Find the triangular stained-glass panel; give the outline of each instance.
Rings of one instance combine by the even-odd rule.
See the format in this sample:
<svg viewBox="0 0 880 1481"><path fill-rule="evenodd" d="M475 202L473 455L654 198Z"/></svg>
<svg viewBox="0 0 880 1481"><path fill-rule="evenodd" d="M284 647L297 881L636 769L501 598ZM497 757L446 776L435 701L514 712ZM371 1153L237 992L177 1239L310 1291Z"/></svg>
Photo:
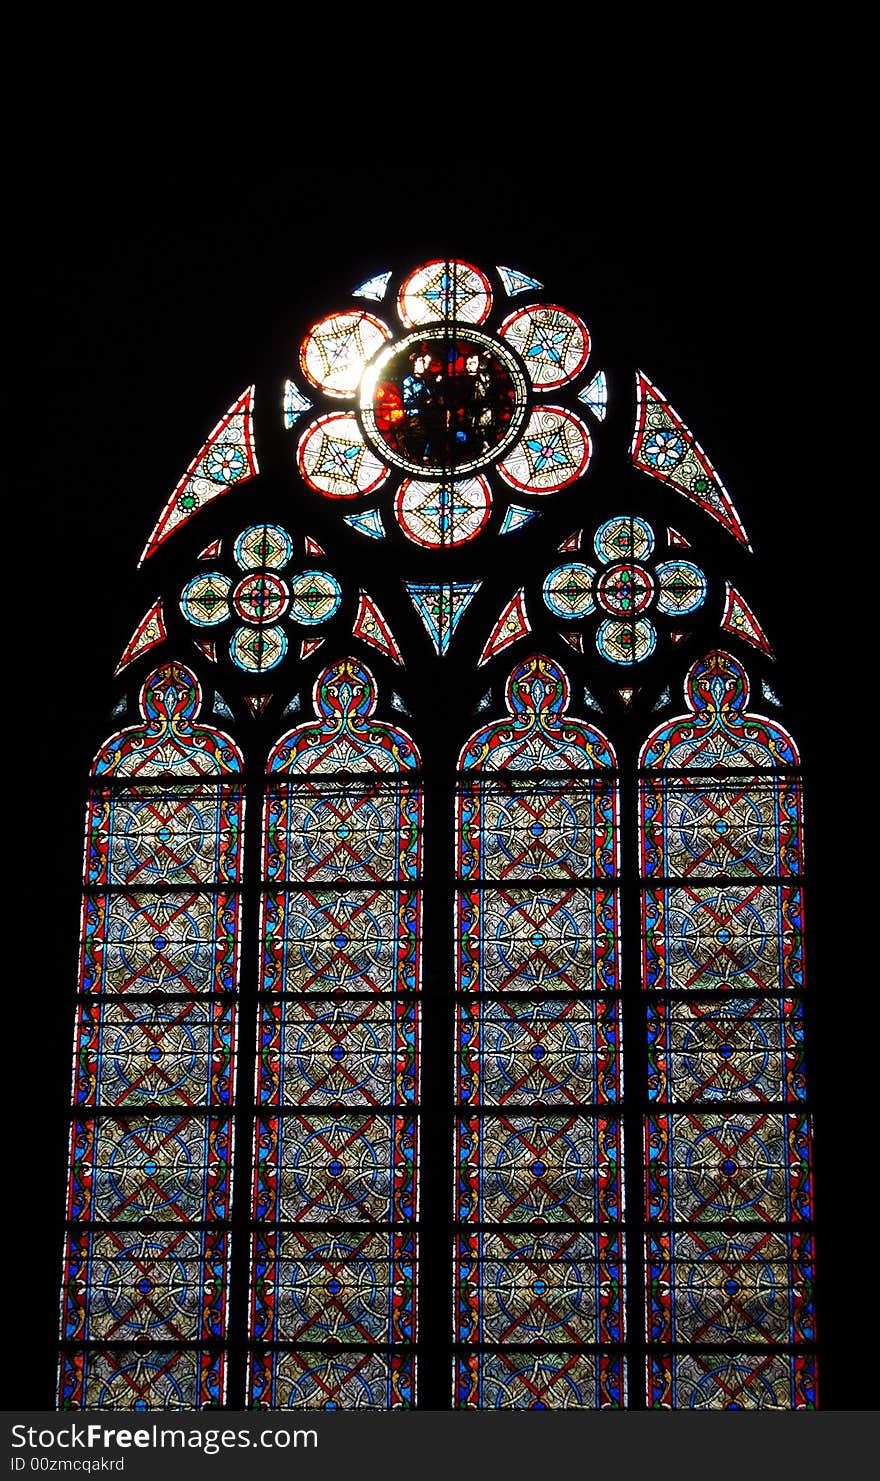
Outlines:
<svg viewBox="0 0 880 1481"><path fill-rule="evenodd" d="M538 512L512 503L506 512L499 533L503 535L521 528L537 516Z"/></svg>
<svg viewBox="0 0 880 1481"><path fill-rule="evenodd" d="M604 421L607 412L608 392L607 379L604 371L599 371L585 388L578 394L578 400L587 407L599 421Z"/></svg>
<svg viewBox="0 0 880 1481"><path fill-rule="evenodd" d="M193 644L209 661L216 662L216 645L214 641L210 640L200 640L194 639Z"/></svg>
<svg viewBox="0 0 880 1481"><path fill-rule="evenodd" d="M142 554L139 565L152 555L156 549L194 515L232 487L258 474L259 470L254 444L253 427L254 387L250 385L220 420L176 487L165 506Z"/></svg>
<svg viewBox="0 0 880 1481"><path fill-rule="evenodd" d="M326 553L324 549L319 543L309 536L305 536L304 541L305 551L307 555L325 556Z"/></svg>
<svg viewBox="0 0 880 1481"><path fill-rule="evenodd" d="M326 640L322 637L310 639L304 639L301 645L300 656L301 660L307 658L318 650Z"/></svg>
<svg viewBox="0 0 880 1481"><path fill-rule="evenodd" d="M527 635L532 629L526 610L524 588L520 588L505 606L500 615L478 660L478 666L482 665L492 657L502 652L519 639Z"/></svg>
<svg viewBox="0 0 880 1481"><path fill-rule="evenodd" d="M119 674L131 663L166 639L167 635L164 621L161 601L157 601L148 611L137 626L123 654L115 671L115 675Z"/></svg>
<svg viewBox="0 0 880 1481"><path fill-rule="evenodd" d="M283 421L285 428L290 429L301 416L312 407L313 403L295 387L292 381L286 379L284 386L282 407L283 411Z"/></svg>
<svg viewBox="0 0 880 1481"><path fill-rule="evenodd" d="M581 549L583 534L583 530L577 530L563 541L558 547L559 552L564 552L577 551Z"/></svg>
<svg viewBox="0 0 880 1481"><path fill-rule="evenodd" d="M384 298L391 276L391 272L387 271L369 278L353 290L353 296L364 298L375 301L380 301Z"/></svg>
<svg viewBox="0 0 880 1481"><path fill-rule="evenodd" d="M399 647L387 622L377 605L365 591L360 590L357 611L352 634L384 654L397 664L402 665L403 659Z"/></svg>
<svg viewBox="0 0 880 1481"><path fill-rule="evenodd" d="M480 587L480 582L465 583L447 583L428 585L405 583L409 595L422 621L438 655L446 654L452 637L465 610Z"/></svg>
<svg viewBox="0 0 880 1481"><path fill-rule="evenodd" d="M667 540L670 547L690 548L690 542L678 531L673 527L667 526Z"/></svg>
<svg viewBox="0 0 880 1481"><path fill-rule="evenodd" d="M504 266L499 265L497 269L506 293L510 298L528 291L541 290L544 285L536 279L517 270Z"/></svg>
<svg viewBox="0 0 880 1481"><path fill-rule="evenodd" d="M271 697L270 695L244 695L243 697L251 713L255 718L262 714L268 704Z"/></svg>
<svg viewBox="0 0 880 1481"><path fill-rule="evenodd" d="M726 586L725 608L720 625L722 630L736 635L768 656L773 657L772 649L760 624L751 609L737 590L728 582Z"/></svg>
<svg viewBox="0 0 880 1481"><path fill-rule="evenodd" d="M380 511L375 509L369 511L344 517L343 522L362 534L375 539L382 539L386 536Z"/></svg>
<svg viewBox="0 0 880 1481"><path fill-rule="evenodd" d="M583 638L581 634L576 632L560 632L558 636L578 653L583 653Z"/></svg>
<svg viewBox="0 0 880 1481"><path fill-rule="evenodd" d="M738 540L750 548L746 533L732 500L707 456L688 427L662 394L641 371L636 371L637 395L636 423L631 452L632 461L640 470L667 483L700 507Z"/></svg>
<svg viewBox="0 0 880 1481"><path fill-rule="evenodd" d="M215 559L221 557L222 547L222 539L217 539L205 547L199 554L198 559Z"/></svg>
<svg viewBox="0 0 880 1481"><path fill-rule="evenodd" d="M215 691L213 699L213 710L216 715L222 718L230 719L234 719L233 712L219 693Z"/></svg>

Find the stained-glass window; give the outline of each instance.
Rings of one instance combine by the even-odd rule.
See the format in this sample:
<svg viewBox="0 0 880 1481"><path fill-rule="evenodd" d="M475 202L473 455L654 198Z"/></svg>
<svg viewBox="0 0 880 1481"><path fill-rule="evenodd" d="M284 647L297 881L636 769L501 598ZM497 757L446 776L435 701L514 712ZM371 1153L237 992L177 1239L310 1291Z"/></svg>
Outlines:
<svg viewBox="0 0 880 1481"><path fill-rule="evenodd" d="M618 811L614 753L602 733L569 714L569 678L553 660L537 655L515 668L507 683L507 717L478 729L461 752L457 820L456 968L455 1291L455 1400L459 1407L543 1408L617 1406L626 1400L620 1345L624 1339L618 960Z"/></svg>
<svg viewBox="0 0 880 1481"><path fill-rule="evenodd" d="M409 1408L415 1401L421 944L422 804L418 751L405 731L374 718L378 693L372 672L351 659L325 668L314 686L315 718L284 735L270 754L263 824L261 966L254 1170L249 1402L266 1408Z"/></svg>
<svg viewBox="0 0 880 1481"><path fill-rule="evenodd" d="M782 726L748 710L749 683L743 666L727 652L714 651L691 668L686 685L688 713L656 728L642 749L640 792L643 899L643 972L649 1044L648 1113L645 1121L648 1402L654 1406L732 1408L812 1406L815 1402L811 1161L802 1054L802 896L801 787L796 746Z"/></svg>
<svg viewBox="0 0 880 1481"><path fill-rule="evenodd" d="M59 1406L74 1408L198 1408L223 1403L225 1391L233 1127L243 814L240 754L227 735L197 722L203 696L192 671L172 662L148 675L140 694L141 722L110 737L95 758L88 806L62 1313Z"/></svg>
<svg viewBox="0 0 880 1481"><path fill-rule="evenodd" d="M761 694L779 708L771 632L737 507L695 435L648 377L616 367L594 326L523 270L440 257L374 272L287 339L275 384L250 386L231 406L166 502L142 558L144 579L119 641L117 716L141 715L103 744L90 777L66 1217L59 1402L70 1407L442 1408L807 1407L816 1402L811 1136L804 1049L803 846L798 751L783 725L750 711L746 656ZM669 718L685 674L687 714Z"/></svg>

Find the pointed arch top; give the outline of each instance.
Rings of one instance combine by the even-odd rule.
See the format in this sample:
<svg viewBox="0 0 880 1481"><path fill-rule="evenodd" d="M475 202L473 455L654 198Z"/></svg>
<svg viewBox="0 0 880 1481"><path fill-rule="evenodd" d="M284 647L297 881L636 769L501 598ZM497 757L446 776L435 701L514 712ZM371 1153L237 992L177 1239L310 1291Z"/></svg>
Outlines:
<svg viewBox="0 0 880 1481"><path fill-rule="evenodd" d="M616 766L616 756L609 740L600 731L567 713L570 695L569 679L562 667L545 655L533 656L516 666L509 676L505 697L509 717L480 728L467 741L460 754L458 765L460 770L485 769L572 771Z"/></svg>
<svg viewBox="0 0 880 1481"><path fill-rule="evenodd" d="M126 728L110 736L99 750L92 767L92 775L147 778L165 776L177 778L220 775L242 771L241 753L227 734L214 728L194 724L202 705L202 689L194 673L182 665L172 662L153 671L145 680L139 695L139 705L143 723Z"/></svg>
<svg viewBox="0 0 880 1481"><path fill-rule="evenodd" d="M313 773L324 770L391 773L415 770L420 766L420 756L412 738L402 729L372 718L377 702L377 686L372 672L354 659L346 658L325 668L316 680L313 690L313 703L317 720L294 728L283 736L269 755L267 766L269 772Z"/></svg>
<svg viewBox="0 0 880 1481"><path fill-rule="evenodd" d="M690 712L660 726L650 734L641 752L640 767L647 768L684 769L760 768L799 765L799 756L796 744L788 731L767 717L747 710L750 691L747 671L732 655L722 650L714 650L693 665L685 678L685 699Z"/></svg>

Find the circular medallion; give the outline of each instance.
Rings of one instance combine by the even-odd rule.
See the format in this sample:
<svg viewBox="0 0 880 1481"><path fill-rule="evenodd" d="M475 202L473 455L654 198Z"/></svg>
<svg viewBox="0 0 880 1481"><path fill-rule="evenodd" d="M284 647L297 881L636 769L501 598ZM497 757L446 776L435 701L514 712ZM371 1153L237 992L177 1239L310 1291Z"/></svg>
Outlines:
<svg viewBox="0 0 880 1481"><path fill-rule="evenodd" d="M403 282L398 297L398 311L404 324L412 328L438 321L478 324L486 319L491 309L492 295L489 281L479 269L466 262L442 259L432 261L417 269Z"/></svg>
<svg viewBox="0 0 880 1481"><path fill-rule="evenodd" d="M216 442L211 445L203 460L202 469L204 476L218 483L227 485L232 484L243 477L247 470L247 459L243 450L236 442Z"/></svg>
<svg viewBox="0 0 880 1481"><path fill-rule="evenodd" d="M300 574L291 582L290 615L293 620L304 625L317 625L334 616L340 605L342 592L339 583L327 571L310 570Z"/></svg>
<svg viewBox="0 0 880 1481"><path fill-rule="evenodd" d="M402 482L395 499L394 510L404 534L415 543L430 548L445 548L461 544L473 538L486 526L491 510L491 492L486 479L477 476L454 481L438 482L407 479Z"/></svg>
<svg viewBox="0 0 880 1481"><path fill-rule="evenodd" d="M301 370L312 385L329 395L344 398L354 397L366 364L390 336L390 331L380 320L359 308L343 312L331 314L314 326L302 344L299 357Z"/></svg>
<svg viewBox="0 0 880 1481"><path fill-rule="evenodd" d="M657 605L657 610L667 615L687 615L700 607L705 599L707 588L707 581L702 571L692 562L675 560L658 564L656 572L660 588Z"/></svg>
<svg viewBox="0 0 880 1481"><path fill-rule="evenodd" d="M335 498L349 498L369 493L378 488L388 477L389 469L377 459L366 445L356 418L352 413L340 412L323 416L307 428L298 446L297 461L300 474L309 486L319 492Z"/></svg>
<svg viewBox="0 0 880 1481"><path fill-rule="evenodd" d="M232 597L232 604L236 613L243 621L254 624L273 623L279 620L287 610L289 598L287 583L280 577L271 572L261 572L246 576L237 586Z"/></svg>
<svg viewBox="0 0 880 1481"><path fill-rule="evenodd" d="M594 541L595 552L603 562L618 561L626 559L642 560L650 555L654 547L654 533L645 520L632 516L619 516L606 521L597 530Z"/></svg>
<svg viewBox="0 0 880 1481"><path fill-rule="evenodd" d="M632 562L624 562L610 567L602 573L597 584L596 595L600 606L608 613L625 616L641 613L649 606L654 594L654 581L646 569Z"/></svg>
<svg viewBox="0 0 880 1481"><path fill-rule="evenodd" d="M279 664L286 654L288 645L287 637L282 628L261 626L254 628L237 628L230 643L230 656L236 665L247 672L258 673L266 672Z"/></svg>
<svg viewBox="0 0 880 1481"><path fill-rule="evenodd" d="M547 606L555 615L568 620L585 617L596 608L592 593L593 582L596 574L592 568L581 562L569 562L554 569L546 578L543 587L543 595Z"/></svg>
<svg viewBox="0 0 880 1481"><path fill-rule="evenodd" d="M659 472L669 472L682 461L687 449L683 438L675 431L668 429L661 429L651 432L643 442L641 452L647 463Z"/></svg>
<svg viewBox="0 0 880 1481"><path fill-rule="evenodd" d="M641 661L650 656L656 645L656 634L652 623L645 619L625 621L608 618L600 624L596 637L597 648L601 655L612 662L627 665Z"/></svg>
<svg viewBox="0 0 880 1481"><path fill-rule="evenodd" d="M587 362L590 350L590 337L586 326L580 318L569 311L555 305L530 305L520 309L505 320L500 329L500 334L521 357L536 390L545 391L561 386L576 376Z"/></svg>
<svg viewBox="0 0 880 1481"><path fill-rule="evenodd" d="M571 483L585 472L591 456L591 442L587 428L575 414L561 407L547 407L534 410L517 445L498 467L499 474L511 486L527 493L540 494L555 492Z"/></svg>
<svg viewBox="0 0 880 1481"><path fill-rule="evenodd" d="M236 539L234 547L234 558L237 564L244 569L281 568L291 559L293 548L291 538L281 526L268 524L262 524L248 527Z"/></svg>
<svg viewBox="0 0 880 1481"><path fill-rule="evenodd" d="M361 409L364 431L381 456L408 472L427 476L469 472L499 457L514 442L526 416L527 381L515 357L498 343L477 330L460 330L450 337L448 326L438 325L410 335L383 350L367 370L361 385Z"/></svg>
<svg viewBox="0 0 880 1481"><path fill-rule="evenodd" d="M229 615L228 597L232 582L228 576L215 572L201 573L190 580L183 589L180 600L181 611L187 620L197 626L210 627L223 622Z"/></svg>

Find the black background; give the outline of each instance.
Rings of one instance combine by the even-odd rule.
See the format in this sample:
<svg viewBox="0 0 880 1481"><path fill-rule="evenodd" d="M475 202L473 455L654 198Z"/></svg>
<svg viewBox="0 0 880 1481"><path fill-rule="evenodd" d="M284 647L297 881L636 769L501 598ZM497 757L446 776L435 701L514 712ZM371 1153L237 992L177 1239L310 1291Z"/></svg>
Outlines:
<svg viewBox="0 0 880 1481"><path fill-rule="evenodd" d="M282 150L259 165L254 152L114 150L103 134L81 169L48 147L24 192L21 268L9 285L11 315L23 331L13 373L9 434L20 462L8 567L21 586L7 630L13 791L29 798L15 843L8 995L16 1024L6 1050L23 1078L5 1138L16 1168L6 1215L14 1252L4 1269L16 1360L3 1397L7 1408L52 1408L84 780L98 741L112 729L113 674L121 649L153 594L134 573L146 534L204 434L247 383L292 368L300 325L347 297L355 284L383 267L454 251L484 265L502 262L532 273L587 320L619 362L642 365L693 427L732 493L757 551L748 589L778 654L777 688L804 754L807 781L809 1054L814 1092L821 1399L828 1408L872 1407L868 1370L874 1166L865 1119L871 1059L867 935L858 907L851 843L867 796L865 716L846 668L852 643L844 588L864 537L846 515L835 450L853 431L848 366L839 360L837 269L829 230L815 216L811 150L781 128L758 140L679 139L599 158L597 151L468 156L401 154L372 168L328 147L321 167L287 166ZM30 885L22 909L19 877Z"/></svg>

